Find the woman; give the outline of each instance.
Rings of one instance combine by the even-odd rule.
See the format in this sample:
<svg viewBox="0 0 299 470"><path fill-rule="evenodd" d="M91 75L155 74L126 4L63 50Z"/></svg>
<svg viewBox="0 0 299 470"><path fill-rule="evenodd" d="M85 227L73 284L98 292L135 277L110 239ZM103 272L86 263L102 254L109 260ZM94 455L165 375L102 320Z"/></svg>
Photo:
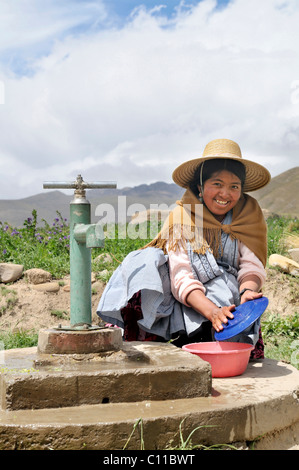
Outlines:
<svg viewBox="0 0 299 470"><path fill-rule="evenodd" d="M246 193L259 189L270 181L270 174L263 166L242 158L238 143L225 139L217 139L207 145L201 158L185 162L173 172L173 181L187 190L171 213L157 237L143 249L130 253L111 278L100 300L98 313L104 320L125 328L125 339L132 340L155 339L168 340L178 336L177 345L209 338L211 331L221 331L238 304L263 296L260 291L265 279L265 267L267 255L267 233L265 220L257 201ZM259 339L259 319L251 327L230 340L250 343L256 345Z"/></svg>

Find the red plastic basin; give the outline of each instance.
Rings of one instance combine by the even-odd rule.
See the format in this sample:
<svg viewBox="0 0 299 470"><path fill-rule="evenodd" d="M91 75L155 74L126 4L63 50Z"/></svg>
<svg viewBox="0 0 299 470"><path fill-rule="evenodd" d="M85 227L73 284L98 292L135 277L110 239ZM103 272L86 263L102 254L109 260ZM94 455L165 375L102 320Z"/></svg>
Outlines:
<svg viewBox="0 0 299 470"><path fill-rule="evenodd" d="M212 342L193 343L182 346L182 349L198 356L211 364L212 377L230 377L243 374L247 367L249 361L250 353L254 347L251 345L246 343L230 342L217 342Z"/></svg>

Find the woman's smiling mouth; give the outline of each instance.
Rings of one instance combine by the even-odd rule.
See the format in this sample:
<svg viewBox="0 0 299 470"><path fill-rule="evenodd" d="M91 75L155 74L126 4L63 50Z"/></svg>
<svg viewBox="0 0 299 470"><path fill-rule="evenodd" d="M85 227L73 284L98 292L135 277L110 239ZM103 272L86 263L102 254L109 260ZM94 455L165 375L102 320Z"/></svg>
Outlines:
<svg viewBox="0 0 299 470"><path fill-rule="evenodd" d="M224 206L230 203L228 202L230 201L224 201L216 199L215 198L216 203L221 205Z"/></svg>

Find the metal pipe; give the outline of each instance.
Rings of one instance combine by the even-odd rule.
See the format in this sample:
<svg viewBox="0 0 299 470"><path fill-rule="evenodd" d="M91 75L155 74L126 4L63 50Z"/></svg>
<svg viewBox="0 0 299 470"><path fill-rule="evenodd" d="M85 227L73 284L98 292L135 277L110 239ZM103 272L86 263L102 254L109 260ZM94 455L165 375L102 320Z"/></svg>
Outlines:
<svg viewBox="0 0 299 470"><path fill-rule="evenodd" d="M99 188L116 188L116 182L97 182L87 183L83 181L81 175L78 175L76 181L72 182L44 182L43 189L75 189L74 198L70 204L70 278L71 282L70 291L70 329L92 328L91 324L92 320L91 295L91 247L103 246L103 238L99 238L99 232L95 230L95 225L91 225L91 208L90 204L85 197L85 190Z"/></svg>
<svg viewBox="0 0 299 470"><path fill-rule="evenodd" d="M91 319L92 315L91 308L91 254L90 249L87 248L85 243L78 243L75 238L74 234L75 228L77 224L83 224L88 225L90 222L90 204L71 204L70 207L70 307L71 305L70 319L71 327L86 325L91 326Z"/></svg>
<svg viewBox="0 0 299 470"><path fill-rule="evenodd" d="M43 188L46 189L78 189L78 183L76 182L52 182L48 181L50 182L44 182L43 184ZM117 187L116 182L106 182L108 183L97 182L87 183L83 182L83 189L103 189L107 188L108 189L115 188Z"/></svg>

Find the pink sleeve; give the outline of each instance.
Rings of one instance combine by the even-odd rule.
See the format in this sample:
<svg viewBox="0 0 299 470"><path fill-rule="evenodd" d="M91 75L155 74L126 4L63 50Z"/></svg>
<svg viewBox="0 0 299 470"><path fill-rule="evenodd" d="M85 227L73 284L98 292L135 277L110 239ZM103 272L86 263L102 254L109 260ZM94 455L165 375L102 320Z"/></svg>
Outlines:
<svg viewBox="0 0 299 470"><path fill-rule="evenodd" d="M177 300L183 304L188 305L186 301L186 297L191 291L195 289L199 289L205 293L205 289L203 285L199 280L195 279L192 270L187 252L183 250L178 249L175 251L168 251L169 259L168 261L169 265L169 269L172 293Z"/></svg>
<svg viewBox="0 0 299 470"><path fill-rule="evenodd" d="M239 254L240 256L239 261L238 282L241 284L243 280L247 275L252 274L256 275L260 279L261 283L261 288L264 283L266 278L266 272L262 263L252 251L245 245L241 242L239 242Z"/></svg>

